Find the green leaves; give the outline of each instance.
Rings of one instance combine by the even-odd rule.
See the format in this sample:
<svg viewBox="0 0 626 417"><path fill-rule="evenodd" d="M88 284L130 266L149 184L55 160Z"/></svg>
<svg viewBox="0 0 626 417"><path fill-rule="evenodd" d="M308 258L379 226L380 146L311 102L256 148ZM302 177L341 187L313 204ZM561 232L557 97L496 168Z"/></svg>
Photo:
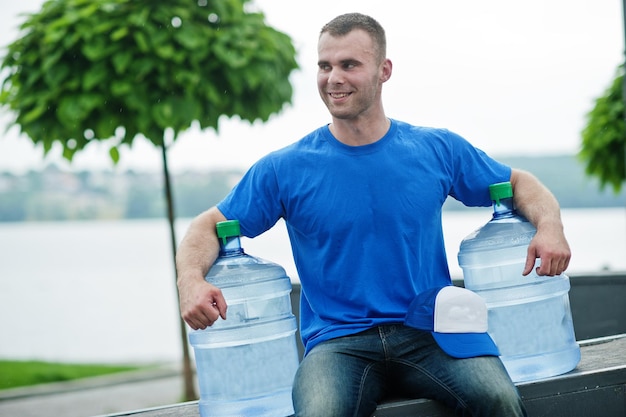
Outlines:
<svg viewBox="0 0 626 417"><path fill-rule="evenodd" d="M94 89L101 84L107 81L109 74L108 69L106 65L95 65L88 68L84 73L82 79L82 90L86 92Z"/></svg>
<svg viewBox="0 0 626 417"><path fill-rule="evenodd" d="M225 0L201 6L187 0L156 2L148 0L53 0L45 2L40 12L29 16L23 24L21 37L9 46L1 67L7 75L0 92L0 104L16 112L15 124L36 143L43 143L46 153L56 141L63 145L65 156L69 159L93 140L108 140L111 144L109 153L113 161L119 161L119 146L132 143L136 135L142 134L156 145L162 144L165 129L172 128L175 138L196 120L202 128L217 128L220 115L237 116L251 122L257 119L266 120L291 101L292 91L288 76L297 66L291 38L265 25L263 14L244 12L245 0Z"/></svg>
<svg viewBox="0 0 626 417"><path fill-rule="evenodd" d="M116 164L118 163L120 158L120 154L118 149L116 146L112 146L109 150L109 154L113 162Z"/></svg>
<svg viewBox="0 0 626 417"><path fill-rule="evenodd" d="M615 193L619 193L626 178L626 128L625 117L626 117L623 93L624 89L624 69L622 65L612 84L602 96L596 100L595 106L587 115L588 122L582 133L582 148L579 154L579 158L586 162L586 170L587 174L598 177L603 188L607 185L611 185Z"/></svg>

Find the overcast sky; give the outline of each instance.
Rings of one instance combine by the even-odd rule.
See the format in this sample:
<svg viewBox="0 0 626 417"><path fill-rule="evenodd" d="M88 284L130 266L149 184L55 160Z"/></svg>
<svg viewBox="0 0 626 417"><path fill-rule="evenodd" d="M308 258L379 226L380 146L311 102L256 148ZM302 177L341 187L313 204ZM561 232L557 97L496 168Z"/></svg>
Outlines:
<svg viewBox="0 0 626 417"><path fill-rule="evenodd" d="M253 4L264 13L269 24L291 36L298 51L298 62L302 68L291 76L295 91L293 103L265 125L222 120L219 134L191 130L182 135L168 153L171 166L175 171L233 166L245 168L265 154L288 144L331 120L317 93L315 81L317 37L321 26L338 14L355 11L370 14L386 28L388 40L388 57L393 61L393 74L382 90L387 116L414 124L449 128L492 155L574 154L580 148L580 133L594 101L609 85L623 59L624 37L621 0L529 0L525 1L491 0L386 0L327 0L305 1L281 0L254 0ZM54 161L67 169L112 168L105 148L95 143L76 156L72 166L63 161L57 147L44 159L42 148L34 146L28 138L19 136L16 127L4 133L11 116L5 108L0 113L0 171L38 169ZM0 16L0 45L6 46L18 37L17 27L23 20L19 13L39 11L43 0L5 1ZM123 149L119 169L161 170L159 151L145 141L137 141L132 150Z"/></svg>

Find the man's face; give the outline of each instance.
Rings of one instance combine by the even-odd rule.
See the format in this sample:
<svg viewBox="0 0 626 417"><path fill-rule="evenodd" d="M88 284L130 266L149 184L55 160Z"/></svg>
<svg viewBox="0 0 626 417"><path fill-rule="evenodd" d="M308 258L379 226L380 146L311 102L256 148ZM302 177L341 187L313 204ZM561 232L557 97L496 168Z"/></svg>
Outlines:
<svg viewBox="0 0 626 417"><path fill-rule="evenodd" d="M377 51L369 34L362 30L354 30L344 36L336 37L324 32L320 37L318 44L318 72L317 81L320 95L333 117L340 119L356 119L360 117L366 117L372 106L380 100L381 86L388 77L385 73L386 60L379 62Z"/></svg>

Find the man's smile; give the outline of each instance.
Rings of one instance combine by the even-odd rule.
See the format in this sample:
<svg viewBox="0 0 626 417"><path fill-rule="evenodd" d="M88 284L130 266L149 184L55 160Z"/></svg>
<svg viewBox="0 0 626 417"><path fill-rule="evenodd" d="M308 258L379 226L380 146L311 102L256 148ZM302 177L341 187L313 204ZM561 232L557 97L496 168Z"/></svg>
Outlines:
<svg viewBox="0 0 626 417"><path fill-rule="evenodd" d="M335 99L339 99L347 97L352 93L344 92L329 92L328 95Z"/></svg>

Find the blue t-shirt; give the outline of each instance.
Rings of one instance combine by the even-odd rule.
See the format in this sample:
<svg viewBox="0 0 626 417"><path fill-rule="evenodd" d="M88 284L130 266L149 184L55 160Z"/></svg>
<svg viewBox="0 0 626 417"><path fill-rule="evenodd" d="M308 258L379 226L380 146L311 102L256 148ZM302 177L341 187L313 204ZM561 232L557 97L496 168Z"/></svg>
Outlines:
<svg viewBox="0 0 626 417"><path fill-rule="evenodd" d="M393 120L387 134L375 143L362 146L348 146L338 141L327 126L318 129L291 145L269 154L255 163L218 207L226 218L240 220L242 236L255 237L272 227L281 216L285 220L302 289L300 320L302 339L307 352L322 341L359 332L380 324L403 322L409 304L418 293L428 288L451 284L443 239L441 211L444 202L449 195L469 206L489 206L491 202L488 189L489 184L510 180L511 169L495 161L461 137L447 130L419 127Z"/></svg>

